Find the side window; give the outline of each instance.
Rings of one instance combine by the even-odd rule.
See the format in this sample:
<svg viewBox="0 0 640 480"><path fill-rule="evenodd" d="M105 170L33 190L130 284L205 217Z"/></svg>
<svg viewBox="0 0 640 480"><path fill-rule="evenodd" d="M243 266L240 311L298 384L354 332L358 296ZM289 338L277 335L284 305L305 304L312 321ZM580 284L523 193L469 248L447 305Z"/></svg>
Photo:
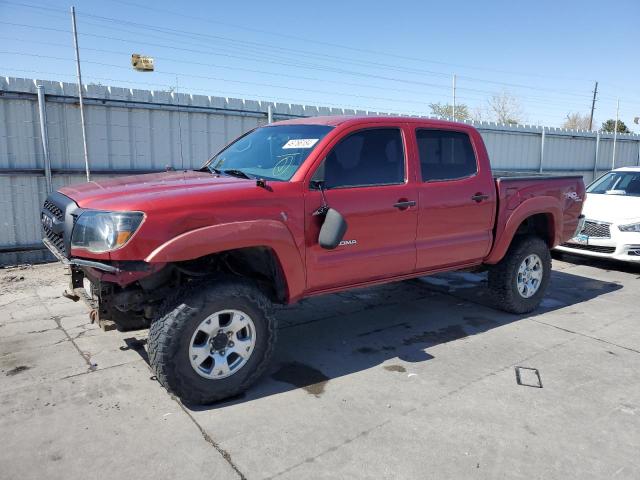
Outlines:
<svg viewBox="0 0 640 480"><path fill-rule="evenodd" d="M404 182L405 176L405 164L401 133L399 129L391 128L365 130L353 133L339 142L327 156L314 176L317 181L323 175L326 188L335 188L379 185L400 184Z"/></svg>
<svg viewBox="0 0 640 480"><path fill-rule="evenodd" d="M477 164L474 152L469 138L467 134L460 132L441 130L431 130L424 129L415 131L418 147L423 181L460 179L477 173Z"/></svg>

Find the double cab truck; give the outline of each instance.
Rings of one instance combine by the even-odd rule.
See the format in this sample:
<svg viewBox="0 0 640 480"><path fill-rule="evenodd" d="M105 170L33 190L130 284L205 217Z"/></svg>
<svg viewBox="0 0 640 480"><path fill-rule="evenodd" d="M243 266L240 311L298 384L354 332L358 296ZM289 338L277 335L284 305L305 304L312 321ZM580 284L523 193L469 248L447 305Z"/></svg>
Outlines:
<svg viewBox="0 0 640 480"><path fill-rule="evenodd" d="M257 380L267 367L277 337L274 304L289 305L306 297L455 270L488 270L488 286L498 308L521 315L538 308L550 279L550 249L572 238L580 227L584 185L581 177L493 175L482 136L470 125L420 118L355 116L306 118L274 123L251 130L231 143L195 171L173 171L96 181L63 188L46 198L41 214L45 245L71 270L69 297L82 297L91 307L92 318L104 326L114 322L119 329L149 328L148 354L159 381L189 404L205 404L239 394Z"/></svg>

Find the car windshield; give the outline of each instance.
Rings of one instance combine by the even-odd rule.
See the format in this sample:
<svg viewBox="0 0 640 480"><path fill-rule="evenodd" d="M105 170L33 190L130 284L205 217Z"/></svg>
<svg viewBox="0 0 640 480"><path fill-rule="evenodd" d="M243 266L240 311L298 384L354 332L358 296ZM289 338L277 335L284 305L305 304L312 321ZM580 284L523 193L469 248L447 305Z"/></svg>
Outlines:
<svg viewBox="0 0 640 480"><path fill-rule="evenodd" d="M269 180L275 180L286 181L290 179L318 143L334 127L322 125L276 125L258 128L241 137L212 158L206 166L213 172L248 178L261 178Z"/></svg>
<svg viewBox="0 0 640 480"><path fill-rule="evenodd" d="M613 171L606 174L591 184L587 189L587 193L596 194L631 196L640 196L640 171Z"/></svg>

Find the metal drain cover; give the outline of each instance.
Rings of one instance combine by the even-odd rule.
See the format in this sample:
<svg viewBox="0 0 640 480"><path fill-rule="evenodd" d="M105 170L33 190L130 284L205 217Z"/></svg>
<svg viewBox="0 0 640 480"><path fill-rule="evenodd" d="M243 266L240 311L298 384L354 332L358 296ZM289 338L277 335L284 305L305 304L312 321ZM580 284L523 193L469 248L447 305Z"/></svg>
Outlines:
<svg viewBox="0 0 640 480"><path fill-rule="evenodd" d="M518 385L519 385L537 388L543 388L540 376L538 369L527 367L515 367L516 380Z"/></svg>

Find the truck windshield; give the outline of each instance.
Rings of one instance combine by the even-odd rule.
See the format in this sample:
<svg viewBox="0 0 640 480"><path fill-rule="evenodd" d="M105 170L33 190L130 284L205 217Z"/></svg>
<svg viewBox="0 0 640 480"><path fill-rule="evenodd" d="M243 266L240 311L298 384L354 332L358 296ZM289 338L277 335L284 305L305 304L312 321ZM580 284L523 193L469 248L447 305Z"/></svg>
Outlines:
<svg viewBox="0 0 640 480"><path fill-rule="evenodd" d="M587 193L598 194L632 196L640 196L640 171L613 171L606 174L591 184L587 189Z"/></svg>
<svg viewBox="0 0 640 480"><path fill-rule="evenodd" d="M275 125L258 128L241 137L213 157L206 165L210 171L242 177L286 181L290 179L318 143L334 127L322 125Z"/></svg>

